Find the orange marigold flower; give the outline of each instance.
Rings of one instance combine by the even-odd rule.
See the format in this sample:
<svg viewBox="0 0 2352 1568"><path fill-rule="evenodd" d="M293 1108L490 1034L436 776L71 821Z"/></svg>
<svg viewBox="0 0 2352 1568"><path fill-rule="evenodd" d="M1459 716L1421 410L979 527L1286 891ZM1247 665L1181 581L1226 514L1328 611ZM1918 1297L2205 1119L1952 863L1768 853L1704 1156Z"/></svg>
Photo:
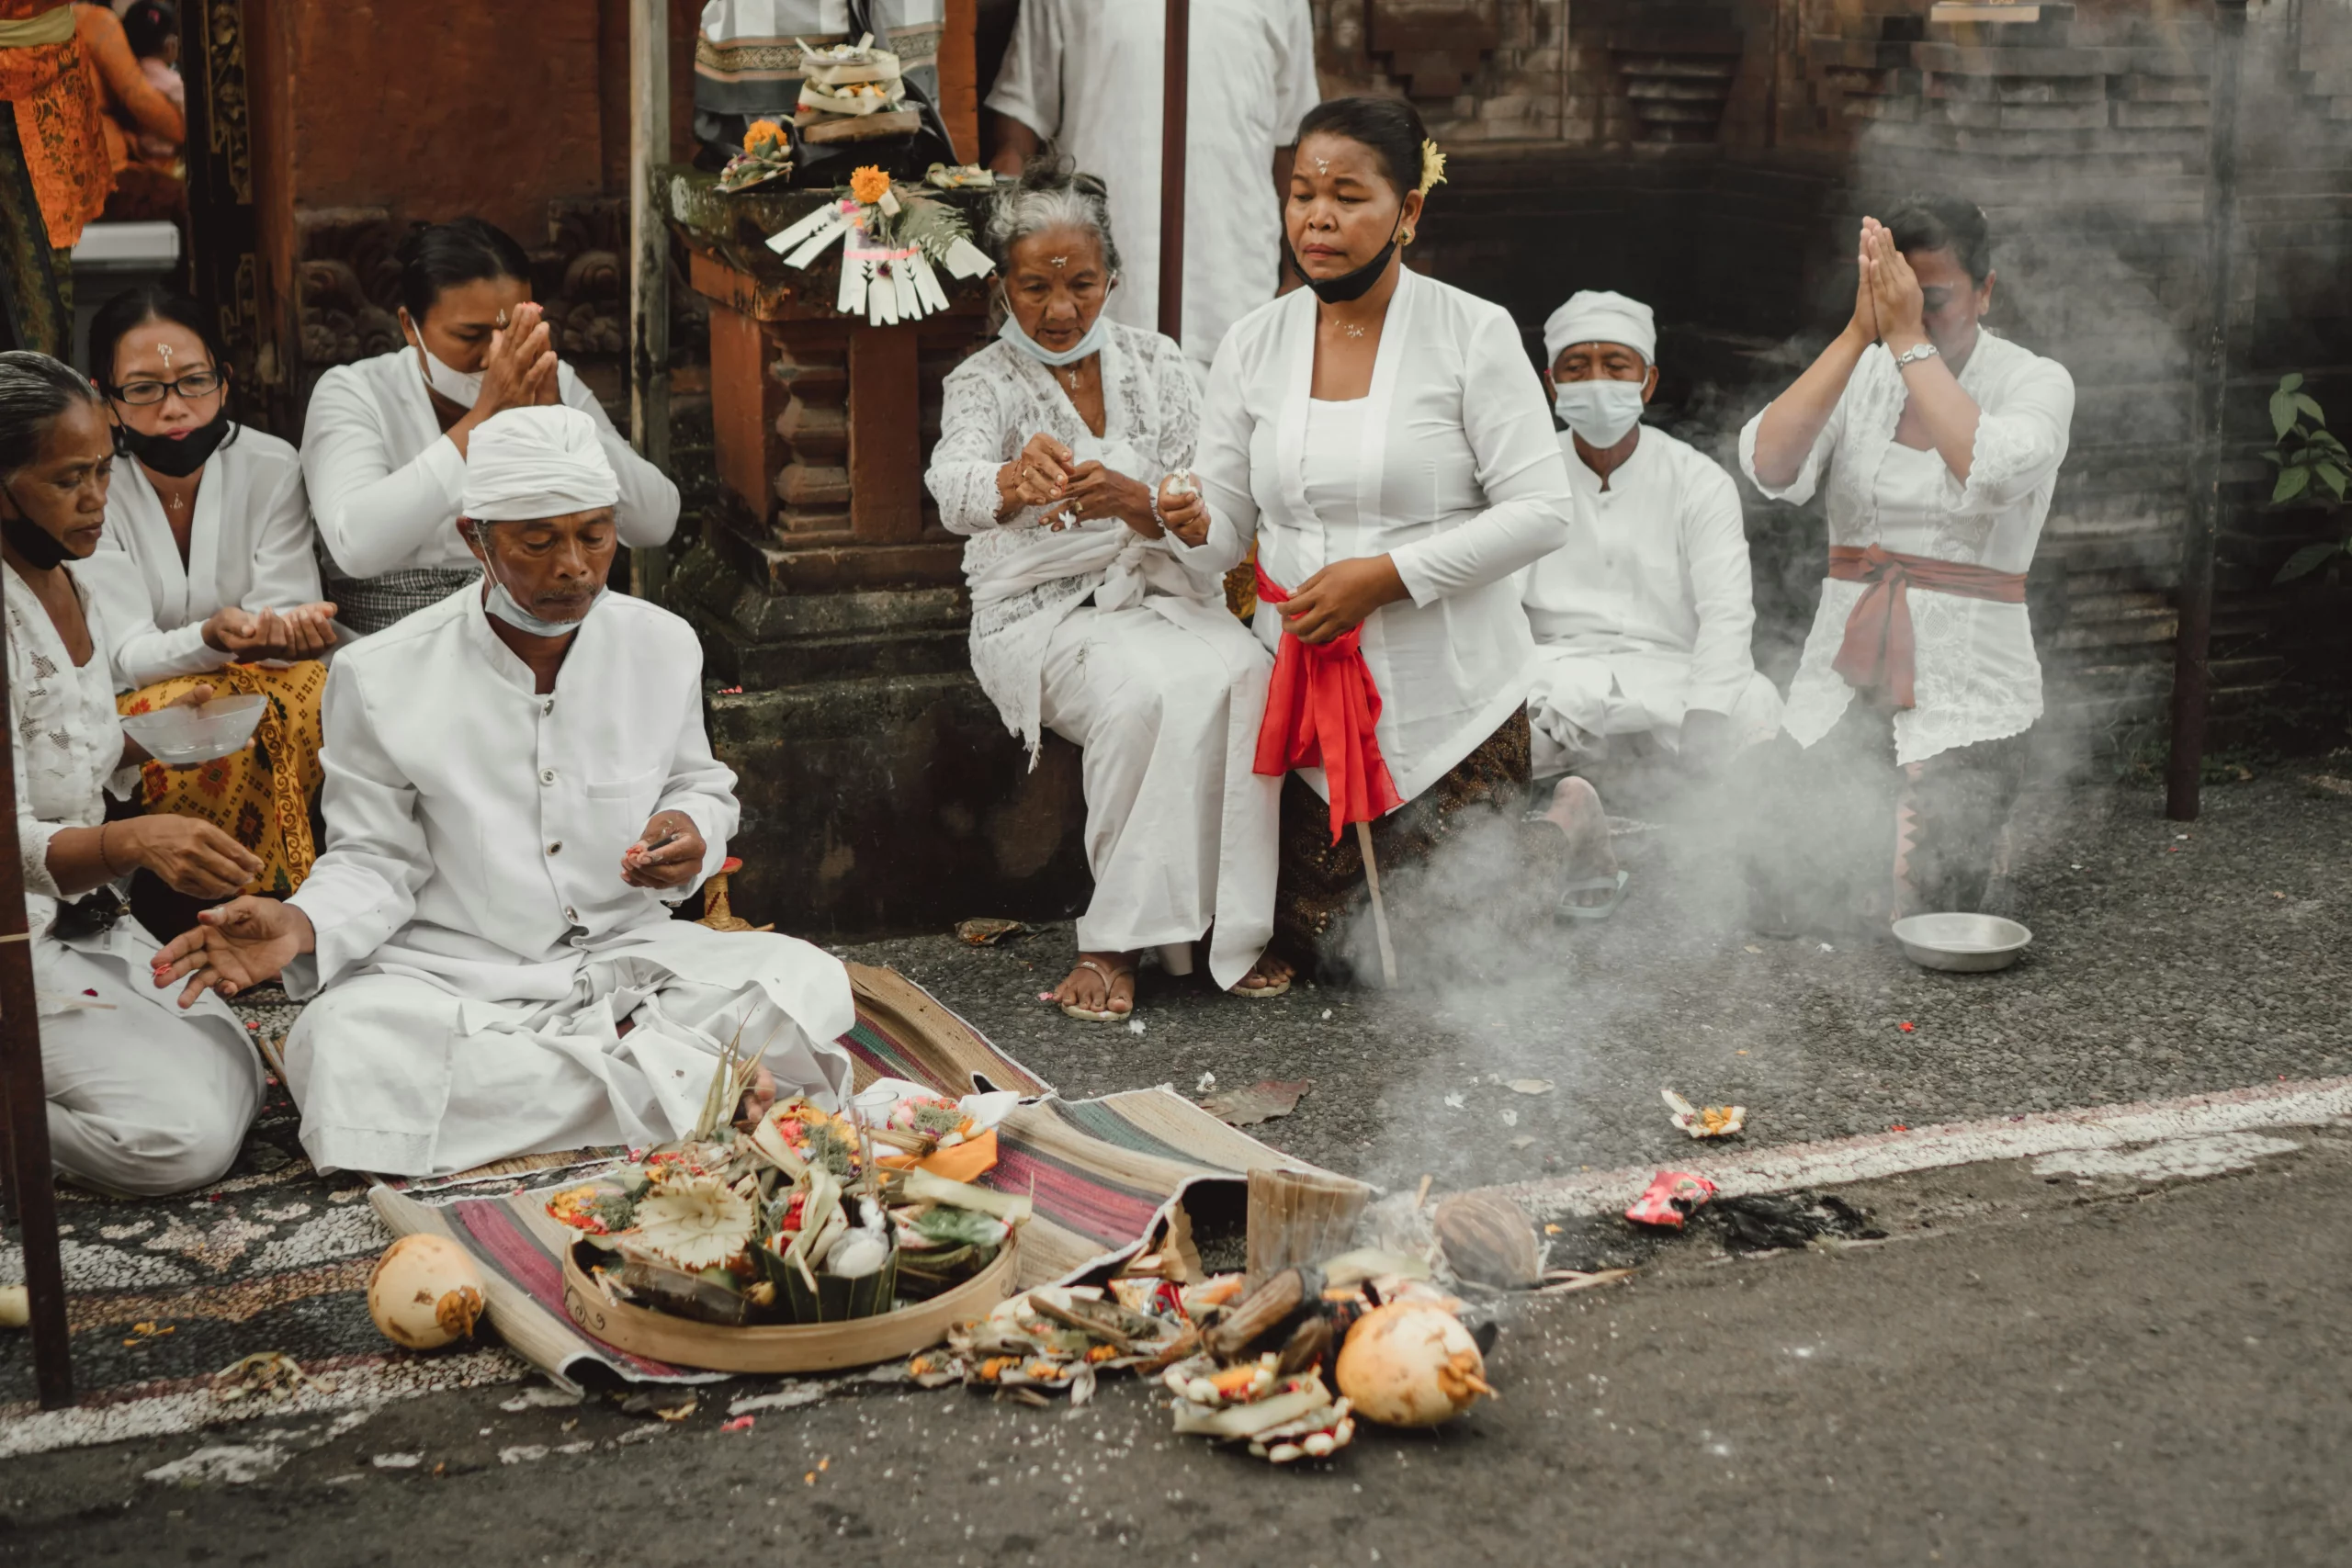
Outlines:
<svg viewBox="0 0 2352 1568"><path fill-rule="evenodd" d="M849 182L852 195L856 201L869 205L879 201L890 190L891 181L888 175L877 166L867 165L858 168L853 174Z"/></svg>
<svg viewBox="0 0 2352 1568"><path fill-rule="evenodd" d="M781 126L774 120L761 119L752 122L746 130L743 144L746 153L755 153L770 144L785 144L786 137Z"/></svg>

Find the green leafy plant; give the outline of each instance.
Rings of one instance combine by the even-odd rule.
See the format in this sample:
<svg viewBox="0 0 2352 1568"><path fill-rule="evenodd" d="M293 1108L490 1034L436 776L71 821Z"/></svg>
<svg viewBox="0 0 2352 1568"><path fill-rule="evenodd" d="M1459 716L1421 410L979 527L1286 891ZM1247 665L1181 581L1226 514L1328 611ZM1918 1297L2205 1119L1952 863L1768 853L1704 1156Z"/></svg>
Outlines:
<svg viewBox="0 0 2352 1568"><path fill-rule="evenodd" d="M2274 506L2301 500L2317 500L2319 489L2327 491L2338 504L2344 502L2352 478L2352 459L2342 441L2327 428L2322 406L2303 389L2304 378L2298 372L2282 376L2268 402L2275 440L2274 447L2262 456L2278 470L2270 500ZM2352 535L2306 545L2293 553L2278 571L2273 583L2282 583L2310 575L2339 554L2352 554Z"/></svg>

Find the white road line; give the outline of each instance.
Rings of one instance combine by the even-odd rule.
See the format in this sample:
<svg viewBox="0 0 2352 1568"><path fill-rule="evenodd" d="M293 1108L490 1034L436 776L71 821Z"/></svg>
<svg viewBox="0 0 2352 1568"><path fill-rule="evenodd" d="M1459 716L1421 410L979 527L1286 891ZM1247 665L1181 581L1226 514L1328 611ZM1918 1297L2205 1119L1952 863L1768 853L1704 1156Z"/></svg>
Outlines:
<svg viewBox="0 0 2352 1568"><path fill-rule="evenodd" d="M2082 1149L2108 1148L2189 1135L2280 1126L2322 1124L2352 1116L2352 1076L2250 1088L2206 1095L1932 1126L1833 1141L1755 1149L1729 1148L1680 1160L1492 1188L1535 1213L1621 1212L1661 1169L1686 1170L1707 1178L1730 1195L1853 1183L1917 1171Z"/></svg>

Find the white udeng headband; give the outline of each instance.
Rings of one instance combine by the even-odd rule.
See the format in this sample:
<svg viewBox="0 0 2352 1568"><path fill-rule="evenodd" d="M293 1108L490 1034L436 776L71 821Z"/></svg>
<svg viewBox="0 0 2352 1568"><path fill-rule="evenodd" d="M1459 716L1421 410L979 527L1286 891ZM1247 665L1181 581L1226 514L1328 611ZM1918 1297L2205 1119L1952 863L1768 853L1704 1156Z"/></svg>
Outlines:
<svg viewBox="0 0 2352 1568"><path fill-rule="evenodd" d="M461 515L488 522L541 518L591 510L616 503L618 482L603 449L595 425L586 413L566 405L507 409L478 425L469 442Z"/></svg>
<svg viewBox="0 0 2352 1568"><path fill-rule="evenodd" d="M1579 291L1554 312L1544 324L1544 338L1547 364L1556 361L1562 350L1577 344L1600 342L1621 344L1639 351L1645 364L1655 363L1656 332L1654 312L1648 305L1612 291Z"/></svg>

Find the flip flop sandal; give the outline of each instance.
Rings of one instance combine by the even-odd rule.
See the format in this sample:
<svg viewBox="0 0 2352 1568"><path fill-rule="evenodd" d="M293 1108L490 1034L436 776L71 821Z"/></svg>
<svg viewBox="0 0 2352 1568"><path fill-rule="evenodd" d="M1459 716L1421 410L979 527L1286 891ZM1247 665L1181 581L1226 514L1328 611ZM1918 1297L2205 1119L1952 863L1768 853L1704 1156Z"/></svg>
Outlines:
<svg viewBox="0 0 2352 1568"><path fill-rule="evenodd" d="M1096 1010L1084 1008L1073 1003L1061 1003L1061 1010L1070 1018L1085 1021L1113 1021L1125 1020L1133 1016L1132 1001L1128 1011L1114 1011L1108 1009ZM1112 987L1119 978L1133 978L1136 971L1132 967L1114 971L1090 958L1080 958L1075 967L1091 969L1103 979L1107 1001Z"/></svg>
<svg viewBox="0 0 2352 1568"><path fill-rule="evenodd" d="M1230 994L1250 999L1271 999L1283 996L1291 989L1292 981L1288 978L1269 982L1264 980L1255 987L1248 985L1246 975L1243 982L1229 987Z"/></svg>
<svg viewBox="0 0 2352 1568"><path fill-rule="evenodd" d="M1622 868L1611 876L1581 879L1567 884L1555 908L1555 919L1601 921L1612 915L1623 901L1631 873ZM1600 905L1586 905L1573 901L1577 894L1606 890L1611 896Z"/></svg>

